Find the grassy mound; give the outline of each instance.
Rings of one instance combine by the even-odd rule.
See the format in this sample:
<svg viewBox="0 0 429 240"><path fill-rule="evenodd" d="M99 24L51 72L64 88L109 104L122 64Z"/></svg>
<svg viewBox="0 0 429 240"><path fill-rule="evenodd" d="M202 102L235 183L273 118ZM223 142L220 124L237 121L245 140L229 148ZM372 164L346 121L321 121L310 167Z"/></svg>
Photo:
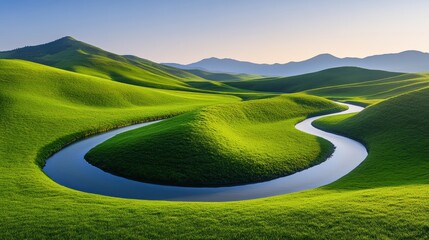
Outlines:
<svg viewBox="0 0 429 240"><path fill-rule="evenodd" d="M328 157L333 152L333 146L328 142L300 132L294 128L295 124L309 115L327 112L338 111L343 108L331 102L320 98L296 94L298 95L287 95L269 99L257 100L234 104L214 106L180 116L146 127L127 132L114 137L94 148L86 156L89 162L109 172L129 178L143 181L167 184L195 186L208 186L231 185L267 180L293 173L320 162Z"/></svg>
<svg viewBox="0 0 429 240"><path fill-rule="evenodd" d="M71 72L21 60L0 60L0 108L2 128L3 132L1 142L6 143L10 137L6 137L9 131L24 132L33 127L41 125L49 119L54 125L63 125L71 121L69 126L70 134L64 141L70 141L86 134L132 123L168 117L209 105L241 100L237 97L214 94L208 94L147 88L124 84L86 75ZM79 121L88 121L93 122L83 130L75 132L79 127ZM52 142L62 142L58 139L51 139ZM14 129L12 123L18 124ZM81 120L73 119L80 116ZM92 114L92 117L84 117ZM40 141L39 137L33 136ZM58 147L55 143L53 148Z"/></svg>
<svg viewBox="0 0 429 240"><path fill-rule="evenodd" d="M371 153L368 159L363 162L361 166L338 182L330 186L336 188L369 188L389 186L395 186L415 184L427 184L429 177L429 110L429 87L421 90L408 93L391 99L369 107L360 114L356 116L348 118L341 116L321 119L315 123L317 126L343 134L359 140L365 143Z"/></svg>

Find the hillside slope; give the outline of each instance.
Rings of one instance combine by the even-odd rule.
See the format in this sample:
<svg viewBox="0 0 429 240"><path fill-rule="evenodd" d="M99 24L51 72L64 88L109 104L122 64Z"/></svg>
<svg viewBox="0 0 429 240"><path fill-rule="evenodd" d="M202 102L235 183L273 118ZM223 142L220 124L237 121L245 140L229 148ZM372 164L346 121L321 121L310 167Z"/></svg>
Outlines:
<svg viewBox="0 0 429 240"><path fill-rule="evenodd" d="M248 89L260 91L273 92L282 92L289 93L324 87L346 84L362 82L401 75L401 73L394 73L382 71L364 69L352 67L342 67L340 68L335 68L307 74L283 78L270 78L238 82L227 82L228 85L244 89Z"/></svg>
<svg viewBox="0 0 429 240"><path fill-rule="evenodd" d="M429 184L429 100L429 87L417 90L387 100L369 107L356 116L350 117L341 116L322 119L316 122L317 126L349 136L363 142L368 148L370 153L369 158L362 163L359 167L340 181L331 185L330 188L368 188L417 184Z"/></svg>
<svg viewBox="0 0 429 240"><path fill-rule="evenodd" d="M269 78L239 82L228 82L227 84L238 88L255 90L259 91L282 92L299 92L303 91L310 94L363 105L369 105L406 92L423 88L429 85L429 74L411 74L395 73L373 70L350 67L341 67L303 75L283 78Z"/></svg>
<svg viewBox="0 0 429 240"><path fill-rule="evenodd" d="M4 52L0 52L0 58L15 59L21 59L39 63L67 70L130 84L151 87L169 89L186 89L190 87L185 82L190 80L195 81L205 81L205 80L188 72L159 64L143 59L132 56L122 56L114 54L80 41L76 40L71 37L65 37L42 45L26 47Z"/></svg>
<svg viewBox="0 0 429 240"><path fill-rule="evenodd" d="M429 86L429 74L404 74L402 75L357 83L345 84L341 84L334 86L325 87L313 89L306 91L309 94L321 96L333 99L340 99L344 101L366 105L376 103L395 96L427 87Z"/></svg>
<svg viewBox="0 0 429 240"><path fill-rule="evenodd" d="M159 111L169 115L175 114L202 106L229 101L237 101L238 98L230 96L225 96L217 94L207 94L148 88L119 83L100 78L62 70L31 62L20 60L0 60L0 81L1 89L0 94L3 99L20 99L23 101L31 101L35 104L68 108L72 108L84 110L86 108L107 108L130 109L142 107L146 107L147 112L153 111L152 108L157 107ZM15 101L3 101L2 106L6 109L12 106Z"/></svg>

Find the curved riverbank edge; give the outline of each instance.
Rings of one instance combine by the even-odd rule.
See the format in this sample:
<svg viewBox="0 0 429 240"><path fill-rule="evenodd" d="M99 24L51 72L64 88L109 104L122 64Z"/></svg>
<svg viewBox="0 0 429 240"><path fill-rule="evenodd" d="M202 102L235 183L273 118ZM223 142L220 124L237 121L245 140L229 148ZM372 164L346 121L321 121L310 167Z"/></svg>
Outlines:
<svg viewBox="0 0 429 240"><path fill-rule="evenodd" d="M81 140L64 148L47 159L46 164L43 170L49 177L59 184L79 191L124 198L154 200L183 201L233 201L259 198L306 190L326 185L344 176L358 166L368 155L366 148L358 142L348 138L323 131L312 126L312 122L322 117L360 112L363 108L355 105L339 103L349 107L347 111L313 117L306 119L294 126L299 130L328 140L335 146L335 150L331 157L319 164L302 171L283 177L264 182L228 187L184 187L160 185L134 181L105 172L87 162L84 158L85 154L95 146L120 133L149 125L159 121L143 123L120 128Z"/></svg>

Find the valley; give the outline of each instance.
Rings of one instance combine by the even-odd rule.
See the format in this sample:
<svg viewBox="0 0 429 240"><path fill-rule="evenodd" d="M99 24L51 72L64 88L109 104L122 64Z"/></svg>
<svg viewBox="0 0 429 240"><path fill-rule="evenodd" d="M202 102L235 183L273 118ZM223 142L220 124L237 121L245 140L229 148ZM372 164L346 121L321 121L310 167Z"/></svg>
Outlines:
<svg viewBox="0 0 429 240"><path fill-rule="evenodd" d="M200 239L204 236L215 239L247 238L270 239L295 239L404 238L414 239L427 237L429 228L428 181L429 131L428 124L429 75L425 73L401 73L350 67L333 68L303 75L284 77L204 73L197 74L136 57L117 55L69 37L49 43L0 53L0 192L1 239L85 239L94 236L98 239L167 239L171 238ZM166 119L160 122L122 133L90 149L85 158L98 169L133 180L166 185L209 188L262 182L287 176L324 162L335 149L331 142L295 129L296 124L311 117L340 111L346 109L331 100L366 106L361 112L317 119L313 125L321 129L353 139L363 144L369 152L367 158L348 174L327 185L312 189L250 200L223 202L198 202L131 199L107 196L80 191L60 185L42 171L47 159L68 145L96 134L134 124Z"/></svg>

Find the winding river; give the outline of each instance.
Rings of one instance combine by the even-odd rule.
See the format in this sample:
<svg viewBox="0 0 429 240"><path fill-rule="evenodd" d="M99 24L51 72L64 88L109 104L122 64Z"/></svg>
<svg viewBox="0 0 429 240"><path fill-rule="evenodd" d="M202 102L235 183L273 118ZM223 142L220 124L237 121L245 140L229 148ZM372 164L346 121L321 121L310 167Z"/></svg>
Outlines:
<svg viewBox="0 0 429 240"><path fill-rule="evenodd" d="M211 188L169 186L145 183L131 180L110 174L90 164L84 159L84 155L95 146L120 133L146 126L155 122L143 123L117 129L81 140L64 148L49 158L43 170L54 181L64 186L81 191L109 196L137 199L183 201L229 201L259 198L295 192L319 187L333 182L347 174L359 165L368 155L365 147L360 143L350 139L314 128L312 122L322 117L359 112L364 108L348 104L343 104L349 106L348 110L342 112L309 118L299 123L295 127L301 131L324 138L334 144L336 148L332 156L322 163L291 175L264 182L230 187L209 187Z"/></svg>

